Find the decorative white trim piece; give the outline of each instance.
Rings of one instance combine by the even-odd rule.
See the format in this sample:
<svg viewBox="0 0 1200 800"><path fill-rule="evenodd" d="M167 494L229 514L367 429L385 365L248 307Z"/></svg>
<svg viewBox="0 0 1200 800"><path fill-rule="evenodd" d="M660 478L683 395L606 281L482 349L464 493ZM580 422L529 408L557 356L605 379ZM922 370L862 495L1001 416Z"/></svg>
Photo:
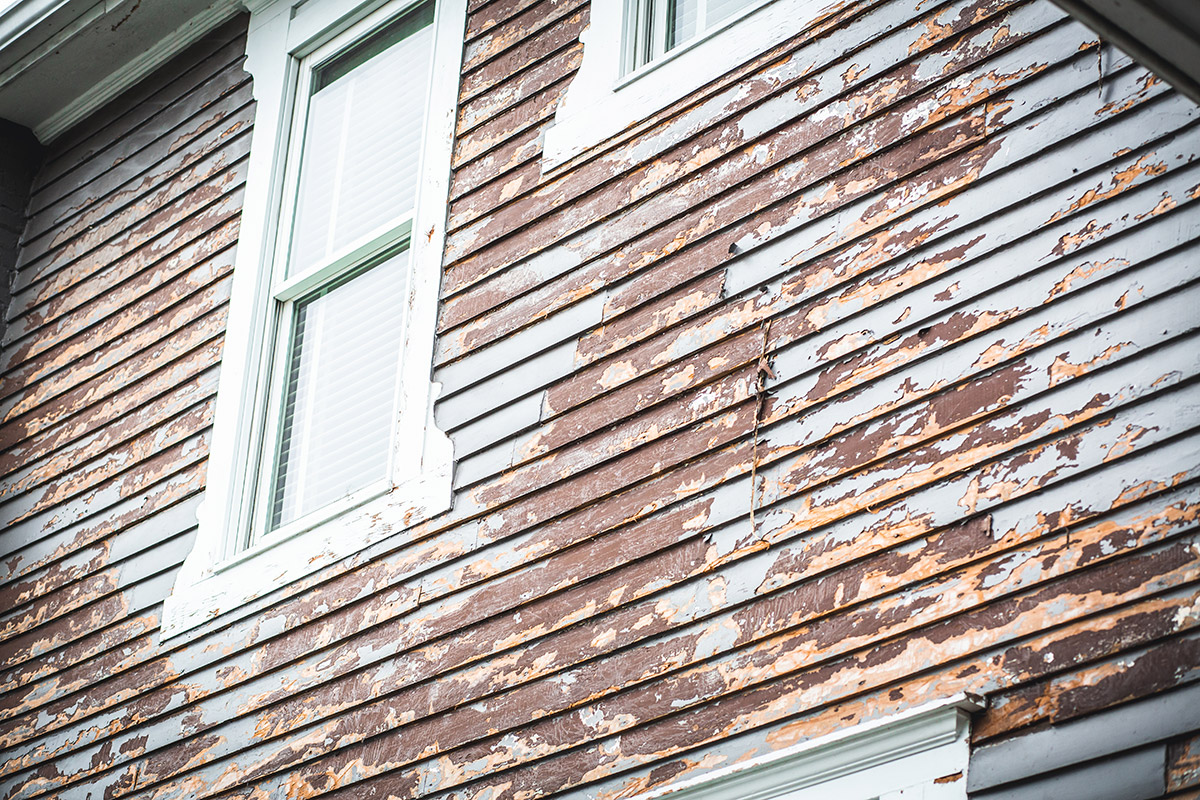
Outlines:
<svg viewBox="0 0 1200 800"><path fill-rule="evenodd" d="M912 798L966 800L969 714L985 707L982 697L960 694L895 715L838 731L756 759L733 765L638 796L638 800L801 800L898 800ZM935 782L960 772L955 780Z"/></svg>
<svg viewBox="0 0 1200 800"><path fill-rule="evenodd" d="M626 76L622 76L624 0L592 0L590 26L580 36L585 47L582 62L555 113L554 124L544 135L543 172L548 172L723 75L740 64L805 29L824 12L825 0L765 0L681 47Z"/></svg>
<svg viewBox="0 0 1200 800"><path fill-rule="evenodd" d="M438 389L431 375L459 71L467 0L437 0L433 64L416 211L411 238L412 268L400 392L400 416L390 491L314 528L286 538L270 537L240 552L236 543L244 540L247 509L259 480L252 455L264 397L269 390L262 368L270 337L268 281L284 187L284 175L299 60L339 33L384 7L389 17L415 3L408 0L349 2L345 0L273 0L252 2L245 69L253 76L257 103L219 389L217 395L205 501L200 505L198 537L163 608L162 637L173 637L358 552L383 538L396 536L450 507L453 454L450 439L435 427L433 408Z"/></svg>

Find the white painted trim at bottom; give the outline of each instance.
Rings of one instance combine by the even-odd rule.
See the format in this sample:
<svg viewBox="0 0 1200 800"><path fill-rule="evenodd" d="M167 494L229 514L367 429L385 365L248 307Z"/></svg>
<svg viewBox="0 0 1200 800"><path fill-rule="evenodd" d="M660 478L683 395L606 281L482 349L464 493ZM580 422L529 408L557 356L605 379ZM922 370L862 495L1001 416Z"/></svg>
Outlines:
<svg viewBox="0 0 1200 800"><path fill-rule="evenodd" d="M34 128L34 134L40 142L47 143L90 115L188 47L206 33L240 12L239 0L216 0L149 48L139 53L76 99Z"/></svg>
<svg viewBox="0 0 1200 800"><path fill-rule="evenodd" d="M983 699L973 695L959 694L884 719L874 720L801 743L765 756L733 765L638 796L637 800L806 800L813 798L834 798L842 800L921 797L966 798L966 772L969 753L969 714L984 707ZM940 784L936 794L923 790L939 779L960 772L958 779Z"/></svg>

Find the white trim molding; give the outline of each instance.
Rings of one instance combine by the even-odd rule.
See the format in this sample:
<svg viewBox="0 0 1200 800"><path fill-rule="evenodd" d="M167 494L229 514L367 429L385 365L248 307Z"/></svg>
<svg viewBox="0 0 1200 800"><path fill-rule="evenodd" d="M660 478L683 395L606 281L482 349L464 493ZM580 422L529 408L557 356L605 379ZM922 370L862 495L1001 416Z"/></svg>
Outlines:
<svg viewBox="0 0 1200 800"><path fill-rule="evenodd" d="M453 455L450 439L434 426L433 407L438 391L431 375L459 71L467 0L438 0L435 7L433 65L411 242L412 263L399 394L399 415L390 486L382 494L312 528L286 537L267 537L246 548L248 507L271 459L256 458L269 380L272 315L268 292L281 206L299 61L337 35L369 17L392 18L416 3L406 0L255 0L250 6L246 68L253 78L257 106L214 423L206 496L198 512L199 528L194 547L181 569L163 610L162 637L176 636L350 556L383 539L393 537L450 508Z"/></svg>
<svg viewBox="0 0 1200 800"><path fill-rule="evenodd" d="M168 14L158 14L155 24L139 32L136 47L123 46L116 21L139 12L139 5L131 0L110 0L92 3L64 0L22 0L0 11L0 51L7 49L22 56L0 68L0 93L19 83L25 87L0 101L0 116L11 116L22 124L28 125L41 142L48 143L104 106L212 30L242 11L241 0L191 0L181 3ZM77 77L79 59L93 60L103 44L104 58L92 61L95 83L60 80L66 71ZM33 112L22 107L19 100L33 90L49 96L53 101Z"/></svg>
<svg viewBox="0 0 1200 800"><path fill-rule="evenodd" d="M966 800L970 714L985 707L981 697L961 693L905 712L818 737L768 755L739 763L638 796L640 800L831 800Z"/></svg>
<svg viewBox="0 0 1200 800"><path fill-rule="evenodd" d="M588 150L677 101L757 55L803 31L827 13L825 0L760 0L698 37L624 76L625 0L593 0L589 27L580 35L584 46L583 60L555 113L554 123L544 135L543 172L550 172Z"/></svg>

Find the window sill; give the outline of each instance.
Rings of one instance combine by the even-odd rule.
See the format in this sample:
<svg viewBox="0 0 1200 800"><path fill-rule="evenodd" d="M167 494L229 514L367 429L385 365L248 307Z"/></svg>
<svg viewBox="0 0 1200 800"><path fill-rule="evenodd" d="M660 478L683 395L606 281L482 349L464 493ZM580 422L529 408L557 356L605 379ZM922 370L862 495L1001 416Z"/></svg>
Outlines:
<svg viewBox="0 0 1200 800"><path fill-rule="evenodd" d="M181 568L172 594L164 602L161 627L162 640L176 637L298 581L311 573L358 554L383 538L401 545L403 532L451 508L452 446L450 440L434 427L431 418L424 434L424 452L415 472L383 495L300 534L268 538L229 557L224 554L227 537L226 524L216 509L203 502L198 512L200 527L195 546Z"/></svg>

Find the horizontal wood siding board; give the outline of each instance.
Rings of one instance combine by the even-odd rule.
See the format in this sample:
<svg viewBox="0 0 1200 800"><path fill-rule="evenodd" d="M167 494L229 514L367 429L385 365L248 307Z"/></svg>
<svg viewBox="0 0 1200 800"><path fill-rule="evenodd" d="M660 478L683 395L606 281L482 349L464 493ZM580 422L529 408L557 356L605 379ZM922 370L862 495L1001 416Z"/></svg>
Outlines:
<svg viewBox="0 0 1200 800"><path fill-rule="evenodd" d="M1073 666L1038 682L1028 684L991 698L987 712L975 721L972 728L972 741L977 745L986 744L1000 737L1006 738L1031 731L1034 726L1056 725L1128 702L1144 699L1165 691L1200 682L1200 664L1194 651L1198 644L1192 639L1185 636L1165 639L1140 650L1079 668Z"/></svg>
<svg viewBox="0 0 1200 800"><path fill-rule="evenodd" d="M238 69L219 76L226 79L225 96L197 110L194 117L186 118L171 130L152 132L155 138L145 142L137 153L138 158L127 158L87 183L31 215L24 236L24 246L31 250L39 248L43 237L56 239L72 229L94 226L110 208L142 195L177 178L183 170L194 165L209 153L224 146L226 139L249 127L253 112L253 100L248 76ZM220 135L208 135L213 124L221 127ZM199 92L211 89L202 85Z"/></svg>
<svg viewBox="0 0 1200 800"><path fill-rule="evenodd" d="M22 422L21 417L32 415L36 418L28 421L37 425L54 422L82 408L69 399L83 393L91 400L91 389L96 388L107 394L122 388L128 377L137 373L134 367L154 370L183 354L170 349L182 345L184 352L221 334L226 302L228 298L229 280L227 276L195 293L173 307L170 322L179 327L173 330L146 323L133 328L72 364L64 365L29 387L0 401L0 408L8 421Z"/></svg>
<svg viewBox="0 0 1200 800"><path fill-rule="evenodd" d="M41 296L59 291L87 278L116 254L125 252L160 234L166 228L185 225L189 216L222 195L234 190L244 181L245 158L249 151L250 137L244 134L234 140L231 147L220 150L189 168L174 182L160 187L159 191L139 197L136 203L118 205L112 212L94 225L77 230L68 230L59 245L32 263L19 264L16 292L36 287Z"/></svg>
<svg viewBox="0 0 1200 800"><path fill-rule="evenodd" d="M482 234L499 226L544 214L563 198L581 194L580 201L570 209L572 217L590 222L602 220L611 209L592 210L598 199L628 204L655 189L666 189L691 173L708 169L723 156L749 145L790 117L792 127L804 127L808 111L819 118L823 109L837 108L839 100L834 85L851 96L863 96L856 108L858 118L869 118L888 103L868 89L874 81L900 93L897 102L927 85L949 79L962 68L951 59L918 80L902 81L895 76L889 81L855 60L873 56L887 65L884 70L915 79L914 71L901 64L893 65L894 56L911 48L916 31L900 22L901 30L872 44L866 51L853 52L815 68L797 63L789 69L777 68L768 83L770 92L759 88L749 93L728 88L720 97L720 105L712 101L688 116L698 116L701 109L709 112L707 129L695 124L694 137L663 153L654 147L649 158L631 164L612 158L593 163L546 183L506 212L485 207L461 223L454 219L455 226L489 214L464 234L480 241L472 246L481 246L504 232ZM1061 15L1045 13L1041 6L1033 6L1027 13L1009 21L1016 29L1009 36L1019 41L1028 23L1021 16L1055 20ZM986 25L978 18L968 16L942 34L951 39L958 38L960 47L971 43L962 31ZM653 129L629 144L635 154L672 135L671 127L664 130ZM942 41L920 42L921 48L930 52L912 54L911 59L936 57ZM594 198L588 195L610 180L615 170L620 178L616 187ZM811 135L819 139L831 135L828 117ZM810 54L802 48L790 59L800 63ZM711 123L712 110L720 110L721 125ZM997 51L1010 43L1003 35L996 43ZM990 8L977 16L992 16L998 9ZM792 96L805 95L799 109ZM787 106L787 112L771 111L782 104Z"/></svg>
<svg viewBox="0 0 1200 800"><path fill-rule="evenodd" d="M1105 527L1102 527L1102 530L1109 534L1111 534L1111 529L1105 525ZM307 704L301 703L300 708L305 708L303 707ZM235 735L232 739L236 740ZM1061 543L1060 541L1060 545L1061 547Z"/></svg>
<svg viewBox="0 0 1200 800"><path fill-rule="evenodd" d="M597 201L629 202L628 193L612 190L594 196L590 193L611 183L617 170L621 173L641 164L630 164L613 158L555 179L542 187L519 208L539 221L539 227L555 232L549 237L537 231L526 231L527 235L536 234L535 241L545 241L547 246L567 233L576 232L605 218L609 209L602 205L596 211ZM843 89L849 80L851 88L875 76L868 70L856 77L843 77L835 66L839 63L849 66L849 59L840 62L825 49L818 67L813 67L808 58L817 45L808 42L808 49L803 48L772 70L773 74L764 82L773 90L776 85L794 89L802 79L810 82L808 96L799 109L792 109L797 118L808 108L819 108L834 98L833 86ZM492 272L510 263L503 257L483 256L475 252L513 229L513 223L522 221L514 216L515 208L507 214L490 216L467 230L449 237L447 245L447 262L455 279L445 290L455 292L477 279L481 271ZM686 132L697 139L715 128L712 117L716 111L720 118L753 107L764 99L762 88L746 97L737 86L726 88L723 94L692 112L695 117L703 110L703 126L685 117L684 122L691 122L694 128L685 128ZM887 19L888 23L900 26L900 30L881 40L877 57L886 57L884 69L893 69L896 55L905 53L926 26L905 16ZM557 198L573 197L579 198L566 209L542 219ZM664 169L654 188L665 188L674 184L675 171ZM838 31L838 44L848 45L861 30ZM703 144L692 144L690 137L682 146L685 152L703 149ZM634 171L630 176L621 175L625 183L636 186L640 176ZM769 118L755 121L756 127L766 122L772 128L781 123ZM468 255L475 255L472 266L455 264ZM973 21L973 16L963 14L962 28L969 27ZM822 74L832 86L826 87L817 82ZM640 152L636 139L628 147L635 153ZM929 47L937 44L937 39L922 46ZM854 55L870 57L871 53L858 53ZM948 33L960 32L953 25ZM711 156L698 162L704 166ZM993 0L988 5L1002 5ZM676 160L688 160L686 155ZM750 170L762 169L757 165ZM814 91L818 87L827 91Z"/></svg>
<svg viewBox="0 0 1200 800"><path fill-rule="evenodd" d="M249 86L241 69L246 19L241 18L206 37L161 71L54 145L35 188L4 353L3 487L5 568L0 636L5 640L3 664L4 770L10 774L25 740L46 734L41 711L72 699L86 715L93 687L154 661L159 612L195 534L195 507L203 488L208 431L224 322L224 295L234 246L250 110Z"/></svg>
<svg viewBox="0 0 1200 800"><path fill-rule="evenodd" d="M5 349L4 360L14 365L44 352L86 329L91 329L128 308L131 304L157 292L163 283L171 281L179 275L199 273L198 267L218 260L232 260L229 251L237 242L240 219L236 211L224 209L227 215L215 215L207 220L213 227L207 230L199 230L195 239L180 244L144 269L137 253L112 263L93 279L55 297L52 301L17 321L30 334L18 340L15 334L18 324L13 324L14 340Z"/></svg>
<svg viewBox="0 0 1200 800"><path fill-rule="evenodd" d="M641 365L648 362L657 370L664 361L659 354L665 350L670 353L670 345L662 345L652 346L648 343L637 348L610 356L610 360L602 361L590 369L576 371L565 386L557 387L550 387L547 402L549 409L556 412L566 410L588 398L603 391L609 391L628 381L641 376L645 372ZM719 327L702 317L690 329L703 330L706 324L712 331L702 339L692 338L694 342L687 351L681 351L676 347L677 358L695 351L704 344L710 343L717 337L735 332L738 328L726 324ZM773 307L756 300L747 299L745 303L754 310L742 315L745 321L739 322L739 326L757 325L770 317ZM443 367L438 373L440 379L447 384L447 393L452 397L456 387L453 373ZM981 240L975 236L976 249L987 249L1005 242L1003 235L997 239L985 238ZM444 405L441 411L442 419L452 426L454 417L449 415L455 404L451 401L448 405ZM579 385L580 389L589 384L596 385L596 389L590 391L582 396L576 395L577 390L571 384ZM689 328L674 332L674 340L684 338ZM498 354L492 353L492 359L489 363L504 362L503 358L496 358ZM754 276L763 280L773 280L773 275ZM579 399L561 400L557 399L564 395L568 397L574 395ZM776 294L767 296L774 303L780 302ZM620 382L615 381L607 375L620 374ZM790 249L793 253L795 248L788 248L788 243L782 243L780 249ZM920 264L920 255L913 255L913 261ZM934 208L932 213L940 213L943 207ZM570 362L562 362L565 369L569 369ZM459 371L469 375L465 366ZM613 364L621 365L620 370L614 369ZM1151 207L1157 202L1158 198L1154 197ZM803 285L797 285L797 290L803 290ZM646 356L640 356L639 351L646 352ZM531 333L527 338L534 343ZM1049 246L1056 246L1053 239ZM1072 223L1068 219L1064 226ZM506 373L501 373L501 378L505 377ZM510 348L514 345L504 344ZM757 294L756 286L753 294ZM710 314L710 319L716 315ZM764 260L771 258L767 255Z"/></svg>
<svg viewBox="0 0 1200 800"><path fill-rule="evenodd" d="M104 154L110 159L91 158L58 178L56 185L42 188L39 196L31 198L31 219L23 240L28 246L53 229L62 227L95 203L104 200L120 186L166 161L167 157L180 153L186 157L186 147L221 146L221 137L201 138L213 124L228 124L233 122L231 110L252 102L248 76L241 69L240 59L236 59L193 90L192 95L168 105L148 123L137 128L137 134L118 139L125 152ZM229 49L236 54L235 44ZM52 190L62 193L54 197Z"/></svg>
<svg viewBox="0 0 1200 800"><path fill-rule="evenodd" d="M585 264L560 281L561 288L552 285L547 287L549 292L531 294L530 299L533 303L540 302L543 306L549 301L551 311L563 303L563 297L568 302L574 302L581 297L586 297L589 289L600 281L615 273L614 278L623 277L622 273L629 274L629 267L619 265L625 255L619 254L614 258L602 259L593 265ZM709 255L703 257L693 249L688 248L686 261L683 253L665 259L677 258L684 263L689 271L694 270L693 263L709 264L711 259L719 259L716 263L735 260L734 255L741 261L752 260L756 257L754 251L759 244L751 241L748 247L738 245L739 240L744 245L752 228L747 224L740 228L736 227L723 231L717 231L717 235L701 245L702 250L706 247ZM442 361L461 355L466 350L474 350L487 343L487 339L480 340L473 330L462 333L451 333L446 343L442 344ZM635 240L632 244L633 249L653 253L664 244L654 240L665 238L653 234L641 240ZM492 313L492 317L498 317L508 330L502 328L493 334L510 333L512 325L507 309L498 309ZM524 311L526 304L523 298L511 304L514 317ZM847 214L864 211L866 200L856 206L852 205L846 210ZM788 232L784 229L766 240L765 244ZM605 300L620 298L620 294L614 291ZM905 210L907 214L919 209L919 205L915 205ZM836 224L839 220L836 215L828 221ZM712 227L708 224L705 231L707 237ZM626 287L626 293L631 294L634 287ZM774 276L762 275L764 282ZM854 178L852 173L845 178L847 182ZM665 257L661 256L655 259L643 259L653 262ZM913 178L914 181L928 178L923 176ZM770 255L763 253L762 259L769 259ZM985 174L978 176L979 180L989 176ZM898 185L898 191L904 187L903 182ZM497 282L498 291L504 282ZM484 336L492 332L484 330ZM613 309L608 317L617 312ZM780 209L785 208L786 204L781 204ZM572 277L578 273L583 277ZM529 318L527 311L524 319ZM684 278L690 273L684 272ZM998 169L994 174L1000 174ZM640 297L646 297L641 292Z"/></svg>
<svg viewBox="0 0 1200 800"><path fill-rule="evenodd" d="M428 786L432 779L444 774L448 777L439 789L471 777L493 776L511 784L510 792L526 787L550 794L597 776L599 765L609 772L627 758L626 767L635 766L634 759L643 763L647 755L676 748L690 737L696 745L719 736L722 727L717 718L728 719L724 705L737 704L746 716L758 705L764 706L763 722L769 722L773 714L766 698L777 702L792 692L803 694L808 684L828 673L846 672L867 676L866 665L884 665L895 650L904 650L905 641L874 647L870 652L845 658L853 666L836 662L824 669L814 669L817 675L800 674L748 690L749 697L733 695L726 703L706 703L691 714L673 708L659 721L653 715L663 713L662 703L652 703L653 690L633 691L608 703L599 702L585 712L568 719L545 719L524 727L521 737L529 742L535 737L546 742L546 732L553 728L562 732L552 738L556 745L542 744L536 751L541 758L524 775L496 774L500 768L519 765L525 759L519 751L494 748L502 734L475 747L441 760L443 769L436 769L437 762L426 763L405 774L378 779L366 787L350 786L333 796L350 796L351 792L396 793L419 784ZM607 739L608 747L583 747L593 735L599 738L631 723L635 720L646 723L659 722L660 733L656 738L653 724L636 736L624 735L621 742L632 740L626 748L618 745L614 739ZM861 684L856 682L837 688L829 687L828 700L840 699L847 693L856 693ZM1037 615L1027 611L1025 620L1019 616L1003 627L1034 632L1027 617ZM559 749L569 752L565 758L571 769L543 757ZM720 681L719 672L707 666L690 676L700 682L706 675ZM877 684L887 676L883 669L862 683ZM971 625L971 620L955 620L949 624L958 630ZM947 649L943 648L929 659L936 661L948 657ZM1040 597L1047 600L1058 595L1057 591L1045 591ZM1029 605L1015 598L1010 608ZM929 636L915 637L922 642L929 641ZM487 766L475 766L482 758ZM663 747L663 742L677 743ZM417 771L424 766L424 776ZM632 750L641 744L642 750Z"/></svg>

